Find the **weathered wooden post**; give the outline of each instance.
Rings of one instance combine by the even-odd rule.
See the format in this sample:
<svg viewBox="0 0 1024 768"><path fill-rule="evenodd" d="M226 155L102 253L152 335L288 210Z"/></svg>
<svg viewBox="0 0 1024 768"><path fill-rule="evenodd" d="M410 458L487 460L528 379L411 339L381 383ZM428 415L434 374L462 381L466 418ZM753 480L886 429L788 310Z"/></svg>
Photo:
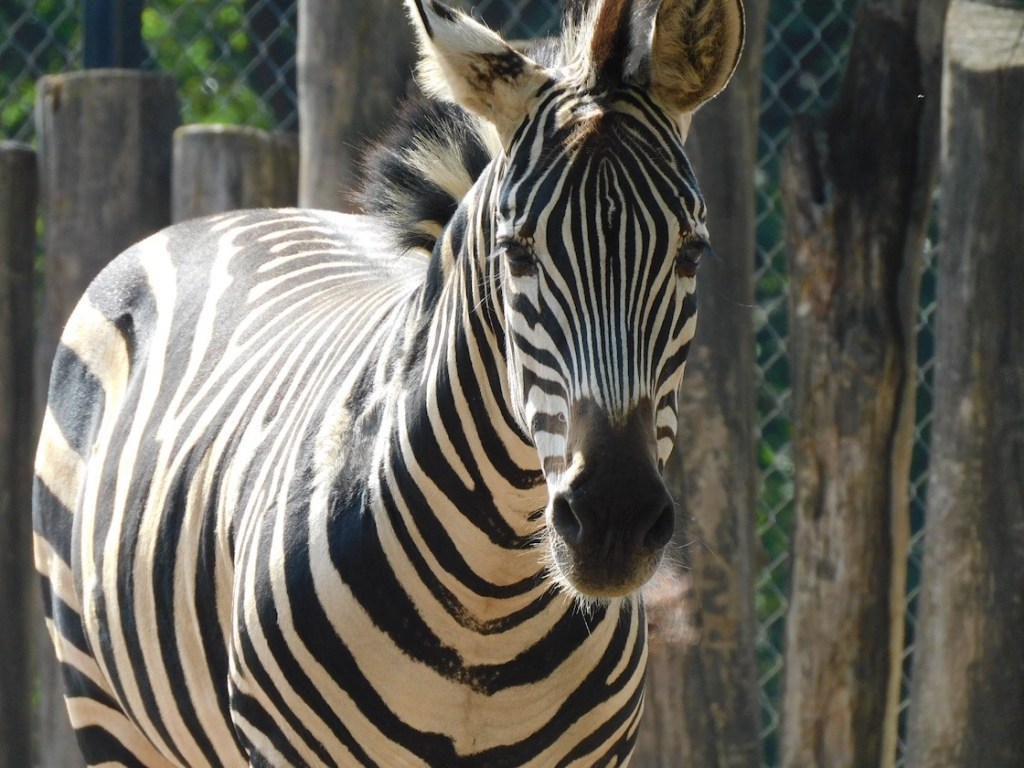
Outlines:
<svg viewBox="0 0 1024 768"><path fill-rule="evenodd" d="M913 768L951 768L955 766L1016 767L1024 760L1024 392L1024 262L1019 251L1024 240L1024 130L1020 99L1024 86L1024 6L954 0L948 14L942 115L943 139L941 222L942 247L938 256L934 412L930 457L924 560L915 645L907 765Z"/></svg>
<svg viewBox="0 0 1024 768"><path fill-rule="evenodd" d="M362 145L382 130L393 111L396 98L405 92L414 60L413 36L401 3L376 0L353 0L343 3L332 0L299 0L298 79L301 163L298 201L302 206L339 210L346 206L346 194L355 184Z"/></svg>
<svg viewBox="0 0 1024 768"><path fill-rule="evenodd" d="M169 75L110 69L49 76L39 81L35 118L38 138L42 209L45 223L45 297L36 355L36 405L40 411L44 403L50 365L64 323L94 275L124 248L170 223L170 177L172 132L180 122L175 80ZM40 631L41 722L37 724L42 766L63 766L82 763L68 725L61 684L50 641Z"/></svg>
<svg viewBox="0 0 1024 768"><path fill-rule="evenodd" d="M296 136L270 133L255 128L226 125L191 125L178 128L174 134L173 151L172 218L175 222L204 215L244 208L293 206L297 204L298 145Z"/></svg>
<svg viewBox="0 0 1024 768"><path fill-rule="evenodd" d="M903 633L909 465L913 434L915 349L914 340L921 249L928 217L936 157L934 135L938 85L933 69L937 4L893 1L864 5L858 17L847 72L837 105L819 125L805 120L796 125L783 160L782 179L787 218L791 278L789 346L793 384L793 456L796 467L796 524L785 656L786 671L781 735L783 768L885 766L893 762Z"/></svg>
<svg viewBox="0 0 1024 768"><path fill-rule="evenodd" d="M38 179L35 153L25 145L0 142L0 539L0 614L5 622L0 641L0 768L22 768L31 764L32 634L31 607L40 603L36 583L32 575L31 514L31 484L34 428L32 402L33 282L38 194Z"/></svg>
<svg viewBox="0 0 1024 768"><path fill-rule="evenodd" d="M687 147L708 206L713 244L721 258L703 262L699 279L699 316L697 336L689 357L681 398L679 435L667 472L682 518L677 542L689 562L689 571L675 573L678 586L661 594L657 584L652 591L657 602L649 611L653 623L685 624L688 612L698 624L690 632L658 638L667 628L654 626L649 661L647 702L633 763L640 768L689 765L705 768L754 768L761 763L758 689L755 654L756 617L754 608L757 475L755 452L756 423L753 306L755 235L755 190L751 182L755 166L761 66L761 42L767 2L746 0L747 42L740 66L726 90L697 113ZM673 622L672 614L685 614Z"/></svg>

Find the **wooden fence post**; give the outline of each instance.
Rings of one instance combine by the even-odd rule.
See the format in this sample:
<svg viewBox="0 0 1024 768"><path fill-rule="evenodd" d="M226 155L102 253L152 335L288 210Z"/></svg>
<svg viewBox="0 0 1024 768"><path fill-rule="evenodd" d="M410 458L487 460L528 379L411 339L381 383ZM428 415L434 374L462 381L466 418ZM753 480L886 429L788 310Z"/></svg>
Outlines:
<svg viewBox="0 0 1024 768"><path fill-rule="evenodd" d="M299 0L298 75L301 163L299 189L299 201L301 206L339 210L347 207L346 193L353 188L363 145L381 131L392 114L397 97L404 93L409 82L414 55L413 34L401 3L376 0L352 0L343 4L332 0Z"/></svg>
<svg viewBox="0 0 1024 768"><path fill-rule="evenodd" d="M698 113L687 147L708 206L711 237L720 258L701 264L698 329L682 387L677 445L666 473L680 512L678 543L689 562L689 571L675 573L681 585L662 594L655 583L649 614L653 627L649 660L647 702L632 764L642 768L690 765L706 768L755 768L761 764L759 706L755 652L756 617L754 608L757 490L755 448L756 423L753 306L755 235L755 191L751 182L756 164L757 125L760 98L761 40L767 2L746 0L747 46L739 69L727 89ZM687 621L697 621L694 631L660 638L666 624L685 627Z"/></svg>
<svg viewBox="0 0 1024 768"><path fill-rule="evenodd" d="M796 467L795 530L787 635L781 740L783 768L885 766L892 765L903 639L909 467L913 438L915 344L920 254L927 222L935 169L934 112L939 92L921 26L934 22L928 3L883 2L861 6L839 102L820 125L803 121L795 127L783 160L782 177L787 219L791 278L789 346L793 384L793 456Z"/></svg>
<svg viewBox="0 0 1024 768"><path fill-rule="evenodd" d="M38 140L42 206L45 228L45 297L36 355L36 391L37 419L44 405L50 365L64 323L90 281L105 264L125 248L170 222L170 176L172 132L180 121L175 79L169 75L128 70L92 70L41 78L39 82L35 117ZM42 765L55 767L82 764L67 722L60 677L49 639L40 627L41 722L37 724Z"/></svg>
<svg viewBox="0 0 1024 768"><path fill-rule="evenodd" d="M1024 7L954 0L947 21L946 67L943 92L942 245L938 258L934 407L923 568L915 646L907 765L913 768L951 768L955 766L1016 767L1024 758L1024 375L1024 273L1020 251L1024 238L1024 126L1019 98L1024 89Z"/></svg>
<svg viewBox="0 0 1024 768"><path fill-rule="evenodd" d="M172 220L176 222L200 216L245 208L293 206L297 204L297 185L298 149L297 138L292 135L273 135L255 128L226 125L191 125L178 128L173 136Z"/></svg>
<svg viewBox="0 0 1024 768"><path fill-rule="evenodd" d="M0 611L4 624L0 641L0 768L21 768L31 765L32 632L31 627L32 607L40 602L32 567L31 521L31 486L34 424L32 419L33 265L35 253L38 180L35 152L23 145L0 141L0 538Z"/></svg>

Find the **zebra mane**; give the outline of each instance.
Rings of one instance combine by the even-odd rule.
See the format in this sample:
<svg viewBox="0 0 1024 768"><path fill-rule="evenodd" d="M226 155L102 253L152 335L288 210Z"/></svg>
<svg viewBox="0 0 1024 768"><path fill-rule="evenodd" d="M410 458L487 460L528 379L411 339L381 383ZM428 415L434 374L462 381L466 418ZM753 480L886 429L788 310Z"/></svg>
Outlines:
<svg viewBox="0 0 1024 768"><path fill-rule="evenodd" d="M362 182L354 197L365 213L378 219L388 228L398 247L432 249L460 203L489 162L502 151L499 137L493 125L451 101L432 95L420 95L407 100L400 109L395 123L369 151L363 161ZM619 80L624 69L640 70L644 63L636 59L638 53L649 51L642 38L649 35L657 3L646 0L578 0L568 3L561 36L511 44L551 71L560 71L581 88L601 87L603 78Z"/></svg>
<svg viewBox="0 0 1024 768"><path fill-rule="evenodd" d="M454 103L422 96L410 99L401 107L395 124L367 154L363 164L363 180L356 198L366 214L377 218L387 227L399 247L406 249L419 247L431 250L461 201L496 153L500 152L500 144L494 130L489 124Z"/></svg>

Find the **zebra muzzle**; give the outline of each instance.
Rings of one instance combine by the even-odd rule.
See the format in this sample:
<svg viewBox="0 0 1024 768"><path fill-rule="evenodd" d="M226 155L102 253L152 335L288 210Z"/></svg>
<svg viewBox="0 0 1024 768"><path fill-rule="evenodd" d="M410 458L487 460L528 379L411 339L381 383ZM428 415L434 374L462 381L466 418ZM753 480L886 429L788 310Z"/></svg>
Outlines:
<svg viewBox="0 0 1024 768"><path fill-rule="evenodd" d="M562 577L577 591L592 597L616 597L628 594L641 587L655 572L674 530L675 504L658 470L655 456L651 408L639 407L617 425L596 408L586 407L584 420L578 407L570 424L570 444L583 467L565 487L554 493L549 503L548 518L554 559Z"/></svg>

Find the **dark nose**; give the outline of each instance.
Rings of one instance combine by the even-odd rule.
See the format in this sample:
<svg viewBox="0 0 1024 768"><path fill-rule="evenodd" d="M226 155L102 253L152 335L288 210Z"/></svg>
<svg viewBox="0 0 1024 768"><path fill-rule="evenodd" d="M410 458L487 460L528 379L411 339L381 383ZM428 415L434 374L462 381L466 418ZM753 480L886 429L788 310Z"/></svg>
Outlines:
<svg viewBox="0 0 1024 768"><path fill-rule="evenodd" d="M648 553L659 552L670 541L674 526L674 503L658 471L654 422L654 407L645 399L640 401L626 417L613 423L608 413L591 400L578 400L573 405L567 444L570 453L585 457L582 471L569 486L551 499L552 526L564 542L579 554L601 557L614 552L627 559Z"/></svg>
<svg viewBox="0 0 1024 768"><path fill-rule="evenodd" d="M658 567L662 551L672 536L674 524L674 502L660 475L655 439L654 410L649 401L643 400L629 413L614 420L592 400L576 400L570 414L566 456L572 456L577 469L568 485L552 496L549 509L552 532L551 551L560 574L578 591L596 597L614 597L629 594L644 584Z"/></svg>
<svg viewBox="0 0 1024 768"><path fill-rule="evenodd" d="M670 541L674 527L674 502L660 477L653 472L643 473L610 471L595 475L564 492L556 494L552 501L552 523L556 532L570 547L608 554L611 549L620 549L626 554L640 551L657 552Z"/></svg>

